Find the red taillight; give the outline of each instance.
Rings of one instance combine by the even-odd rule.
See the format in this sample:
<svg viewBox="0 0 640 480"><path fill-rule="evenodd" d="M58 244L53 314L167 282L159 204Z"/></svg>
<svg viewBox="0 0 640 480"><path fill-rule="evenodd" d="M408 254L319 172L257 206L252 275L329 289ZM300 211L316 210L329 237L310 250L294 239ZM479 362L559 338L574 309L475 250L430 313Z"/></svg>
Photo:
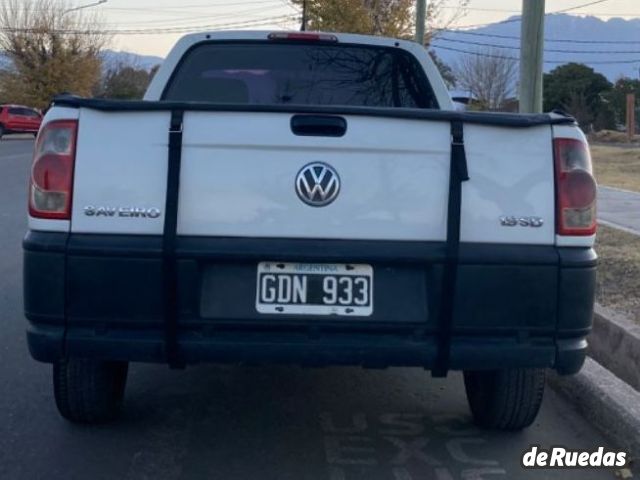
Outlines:
<svg viewBox="0 0 640 480"><path fill-rule="evenodd" d="M595 234L597 228L596 209L597 186L592 173L591 157L587 146L584 142L576 139L562 138L555 138L554 143L554 151L556 175L557 234L568 236L587 236Z"/></svg>
<svg viewBox="0 0 640 480"><path fill-rule="evenodd" d="M335 35L322 33L291 32L273 32L268 35L268 40L283 40L306 41L333 42L338 42L338 39Z"/></svg>
<svg viewBox="0 0 640 480"><path fill-rule="evenodd" d="M47 219L70 219L71 213L72 188L77 134L77 120L56 120L45 125L39 133L35 149L31 176L29 198L29 213L31 217Z"/></svg>

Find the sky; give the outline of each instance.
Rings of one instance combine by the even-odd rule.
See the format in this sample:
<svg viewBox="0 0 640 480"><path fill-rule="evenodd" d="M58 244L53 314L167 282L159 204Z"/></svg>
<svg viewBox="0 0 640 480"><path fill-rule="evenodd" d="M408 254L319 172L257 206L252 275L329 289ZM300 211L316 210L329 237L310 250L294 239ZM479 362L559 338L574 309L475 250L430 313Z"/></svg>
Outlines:
<svg viewBox="0 0 640 480"><path fill-rule="evenodd" d="M112 49L165 57L177 39L184 34L182 30L243 29L296 29L299 25L300 12L286 0L109 0L102 5L91 7L96 13L100 13L109 29L130 31L113 35ZM572 15L593 15L605 19L613 17L640 18L640 0L607 0L600 2L585 0L546 0L546 11L550 13L589 3L599 3L570 11ZM454 23L453 27L497 22L520 12L523 0L470 0L466 14ZM136 34L132 31L152 29L177 29L182 31L172 33L154 33ZM452 14L456 11L457 0L445 0L443 15ZM71 6L80 6L93 3L97 0L69 0Z"/></svg>

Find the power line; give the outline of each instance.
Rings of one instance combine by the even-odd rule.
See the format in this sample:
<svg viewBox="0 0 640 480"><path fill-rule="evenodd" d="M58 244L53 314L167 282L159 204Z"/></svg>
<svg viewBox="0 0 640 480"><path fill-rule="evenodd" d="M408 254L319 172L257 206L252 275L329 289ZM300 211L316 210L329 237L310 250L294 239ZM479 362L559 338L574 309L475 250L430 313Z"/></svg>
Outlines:
<svg viewBox="0 0 640 480"><path fill-rule="evenodd" d="M551 12L551 14L565 13L567 12L576 10L603 3L610 0L597 0L588 3L575 6Z"/></svg>
<svg viewBox="0 0 640 480"><path fill-rule="evenodd" d="M222 1L220 2L209 2L205 4L189 4L185 5L179 4L176 6L167 5L169 6L151 7L118 7L106 6L101 8L101 10L120 11L140 11L158 13L170 13L174 14L185 9L198 8L202 8L204 9L233 6L272 3L274 0L238 0L231 2ZM34 8L33 11L43 11L43 9L38 8ZM0 5L8 3L0 1Z"/></svg>
<svg viewBox="0 0 640 480"><path fill-rule="evenodd" d="M246 16L268 12L276 13L272 10L280 10L284 7L280 4L259 8L254 7L247 10L232 12L214 13L212 12L207 14L203 13L199 15L192 15L185 17L170 20L168 19L145 20L129 22L108 22L100 25L143 25L150 24L157 25L157 29L163 27L170 28L173 26L189 26L184 24L196 21L201 21L206 18L211 18L215 20L223 20L232 19L240 15Z"/></svg>
<svg viewBox="0 0 640 480"><path fill-rule="evenodd" d="M467 54L484 57L506 59L518 62L519 58L514 56L502 55L460 49L452 47L448 47L437 45L431 45L433 48L457 52ZM601 61L597 60L593 61L585 60L576 63L581 63L590 65L599 64L633 64L637 63L640 64L640 58L634 60L608 61ZM561 64L572 63L565 61L552 61L546 60L545 64Z"/></svg>
<svg viewBox="0 0 640 480"><path fill-rule="evenodd" d="M502 55L490 53L469 51L452 47L448 47L437 45L430 45L430 47L439 49L444 50L456 52L478 56L490 58L506 59L508 60L519 61L520 58L506 55Z"/></svg>
<svg viewBox="0 0 640 480"><path fill-rule="evenodd" d="M517 14L521 13L521 10L511 9L490 8L470 7L464 7L465 12L466 11L491 12L500 13ZM615 13L609 12L597 12L591 11L584 14L593 16L614 17L638 17L638 13L619 12ZM447 5L443 5L438 8L447 9L453 9L458 10L461 8L459 6ZM554 14L560 12L556 11Z"/></svg>
<svg viewBox="0 0 640 480"><path fill-rule="evenodd" d="M192 18L201 20L216 15L222 15L226 18L232 18L237 15L245 13L249 14L254 12L259 13L279 7L284 9L287 4L286 0L246 0L235 0L237 1L202 4L193 4L187 5L145 8L141 7L104 7L100 10L115 12L142 12L149 13L151 10L154 15L172 15L170 19L160 19L150 20L102 22L96 26L107 25L132 25L155 24L169 28L177 23L186 23ZM265 8L257 8L253 7L249 10L243 10L234 12L224 11L217 13L215 9L224 9L233 6L246 6L248 5L265 5ZM191 16L174 17L183 11L190 8L213 9L213 10L199 12L191 10L187 13ZM43 11L42 9L34 8L29 11ZM0 6L4 3L0 0Z"/></svg>
<svg viewBox="0 0 640 480"><path fill-rule="evenodd" d="M488 8L468 7L464 7L464 10L477 11L489 12L508 13L520 13L520 10L513 10ZM448 6L441 6L438 8L449 9L454 9L458 10L461 7L452 5Z"/></svg>
<svg viewBox="0 0 640 480"><path fill-rule="evenodd" d="M191 26L187 27L166 28L148 29L125 29L107 30L105 33L117 35L129 35L152 34L175 33L185 33L197 31L202 31L214 29L227 28L245 27L266 25L298 19L298 15L281 15L281 16L251 20L240 22Z"/></svg>
<svg viewBox="0 0 640 480"><path fill-rule="evenodd" d="M546 13L545 16L563 13L576 10L597 4L603 3L610 0L597 0L594 1L555 11ZM458 28L475 28L482 27L490 25L494 25L507 24L512 23L521 22L521 17L517 17L504 20L499 22L478 24L466 25L459 26Z"/></svg>
<svg viewBox="0 0 640 480"><path fill-rule="evenodd" d="M578 50L556 49L545 49L545 52L554 53L590 54L640 54L639 50L632 51L626 50L627 51L603 50ZM434 42L440 41L473 45L503 49L521 50L519 46L505 45L491 43L477 42L464 40L444 38L441 37L434 39Z"/></svg>
<svg viewBox="0 0 640 480"><path fill-rule="evenodd" d="M202 9L234 6L243 5L241 6L256 4L262 4L273 3L274 0L249 0L245 1L241 1L218 3L201 4L181 5L173 7L171 6L165 6L158 8L153 8L153 13L157 13L162 12L175 14L177 9L179 11L186 9L197 8L204 8ZM150 8L134 7L108 7L103 7L103 10L120 11L144 11L149 12Z"/></svg>
<svg viewBox="0 0 640 480"><path fill-rule="evenodd" d="M640 40L634 41L633 40L627 41L619 40L621 41L611 40L585 40L569 39L545 38L545 42L567 43L586 44L640 44ZM456 34L473 36L498 38L507 39L520 40L520 37L515 35L506 35L485 33L454 29L440 28L442 29L436 29L439 31Z"/></svg>
<svg viewBox="0 0 640 480"><path fill-rule="evenodd" d="M115 35L133 35L156 34L185 33L200 31L213 30L223 28L237 28L266 25L297 19L298 15L280 15L282 16L250 20L242 22L223 23L221 24L197 25L186 27L164 28L136 29L117 29L113 30L105 29L92 29L76 30L72 29L56 30L59 34L82 35L93 35L100 33ZM0 30L5 31L23 33L36 33L37 29L21 28L6 28Z"/></svg>

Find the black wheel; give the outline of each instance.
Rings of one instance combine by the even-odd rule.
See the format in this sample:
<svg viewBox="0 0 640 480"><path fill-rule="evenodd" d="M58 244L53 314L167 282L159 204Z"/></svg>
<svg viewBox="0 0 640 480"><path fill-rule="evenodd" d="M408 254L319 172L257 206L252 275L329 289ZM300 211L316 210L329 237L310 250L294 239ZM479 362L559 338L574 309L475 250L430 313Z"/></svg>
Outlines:
<svg viewBox="0 0 640 480"><path fill-rule="evenodd" d="M468 401L475 423L482 428L505 430L520 430L531 425L537 416L542 402L545 385L545 369L510 369L491 371L464 371L464 377L465 387Z"/></svg>
<svg viewBox="0 0 640 480"><path fill-rule="evenodd" d="M128 369L128 362L110 362L95 360L71 358L54 363L53 370L54 393L57 407L61 415L69 421L79 423L102 423L114 419L119 412L124 395Z"/></svg>
<svg viewBox="0 0 640 480"><path fill-rule="evenodd" d="M0 124L0 139L2 138L5 132L4 126Z"/></svg>

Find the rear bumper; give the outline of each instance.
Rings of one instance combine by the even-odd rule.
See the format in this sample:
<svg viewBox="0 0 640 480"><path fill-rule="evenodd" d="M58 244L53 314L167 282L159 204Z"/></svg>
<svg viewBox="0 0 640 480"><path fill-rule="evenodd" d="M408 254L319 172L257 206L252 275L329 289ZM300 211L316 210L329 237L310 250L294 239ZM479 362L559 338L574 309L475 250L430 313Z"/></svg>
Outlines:
<svg viewBox="0 0 640 480"><path fill-rule="evenodd" d="M193 331L180 333L178 339L183 358L187 364L206 362L254 364L277 363L311 366L358 365L370 368L383 368L393 366L417 366L428 368L434 365L437 351L436 339L374 333L364 334L331 334L312 336L300 333L264 332L219 332L209 335ZM584 337L558 340L544 338L521 341L512 338L484 336L458 337L452 340L450 365L453 370L473 369L528 368L543 368L552 367L563 373L575 373L581 368L587 345ZM157 363L164 361L164 341L161 331L122 329L100 332L87 328L73 328L65 335L63 327L30 325L27 334L30 351L35 360L51 362L63 356Z"/></svg>
<svg viewBox="0 0 640 480"><path fill-rule="evenodd" d="M178 242L179 327L177 341L185 363L212 362L229 363L291 363L309 365L418 366L432 368L436 356L444 243L181 238ZM146 362L165 362L161 266L161 239L154 237L73 235L56 233L29 232L24 243L25 314L29 320L28 341L32 357L48 363L65 356L88 357ZM584 360L591 323L595 283L596 256L592 249L531 246L462 244L451 349L451 369L527 367L553 368L562 373L576 373ZM259 315L255 310L255 270L258 260L325 262L360 262L373 264L375 273L374 316L361 318L307 317Z"/></svg>

